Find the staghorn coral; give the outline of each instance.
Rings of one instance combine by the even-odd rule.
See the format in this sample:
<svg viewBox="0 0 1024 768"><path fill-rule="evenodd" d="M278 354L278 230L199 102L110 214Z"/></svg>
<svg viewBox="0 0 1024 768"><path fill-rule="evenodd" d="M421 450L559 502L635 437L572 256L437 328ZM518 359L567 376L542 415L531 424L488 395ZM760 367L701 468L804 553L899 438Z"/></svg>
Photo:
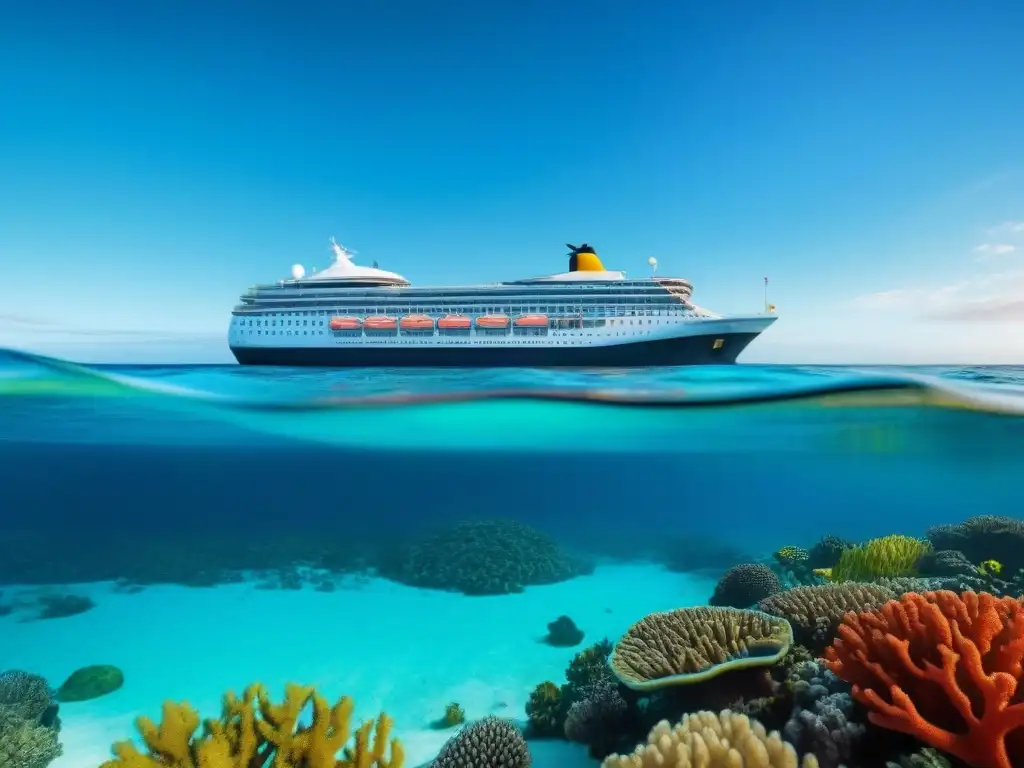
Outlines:
<svg viewBox="0 0 1024 768"><path fill-rule="evenodd" d="M798 587L762 600L758 603L759 609L767 613L787 619L791 623L796 641L814 650L821 650L831 642L836 628L846 612L867 610L878 607L897 596L888 586L849 583Z"/></svg>
<svg viewBox="0 0 1024 768"><path fill-rule="evenodd" d="M760 599L783 591L783 586L777 574L766 565L749 563L732 566L720 579L708 604L714 606L723 606L739 608L747 608L757 603Z"/></svg>
<svg viewBox="0 0 1024 768"><path fill-rule="evenodd" d="M853 720L854 703L849 694L849 686L842 682L817 659L796 665L790 671L788 682L793 694L794 708L782 731L787 741L793 744L799 753L811 753L816 757L821 768L838 768L845 762L849 764L866 732L865 726Z"/></svg>
<svg viewBox="0 0 1024 768"><path fill-rule="evenodd" d="M890 535L870 540L862 545L854 546L843 551L838 561L831 569L831 581L836 583L847 581L869 581L882 577L916 576L916 562L932 547L928 542L902 535Z"/></svg>
<svg viewBox="0 0 1024 768"><path fill-rule="evenodd" d="M527 716L527 726L531 736L548 737L560 735L563 730L564 713L565 709L562 692L556 684L548 680L537 685L531 693L525 708Z"/></svg>
<svg viewBox="0 0 1024 768"><path fill-rule="evenodd" d="M814 756L806 756L800 762L792 745L783 741L777 731L768 734L760 722L726 710L718 714L707 711L684 715L680 723L673 727L666 721L661 722L648 734L647 744L639 746L631 755L611 755L602 762L602 768L796 768L819 768Z"/></svg>
<svg viewBox="0 0 1024 768"><path fill-rule="evenodd" d="M528 768L532 761L526 742L519 730L510 722L489 716L470 725L446 742L433 764L432 768Z"/></svg>
<svg viewBox="0 0 1024 768"><path fill-rule="evenodd" d="M869 710L869 720L875 725L910 736L961 759L974 768L1012 768L1024 764L1024 686L1020 685L1024 655L1024 607L1020 600L975 593L931 592L923 594L909 593L873 611L847 615L838 630L838 638L826 652L827 665L840 678L853 685L853 696Z"/></svg>
<svg viewBox="0 0 1024 768"><path fill-rule="evenodd" d="M224 695L222 717L205 721L202 736L195 736L200 716L186 703L164 702L162 722L158 725L144 717L137 718L136 724L148 753L142 753L130 742L117 742L112 748L115 758L102 764L101 768L261 768L267 765L279 765L285 768L403 768L404 752L397 738L387 742L393 722L382 713L377 720L364 723L355 734L354 746L348 747L353 701L344 696L332 708L313 688L290 684L286 686L285 700L280 706L272 703L261 685L253 683L238 699L231 691ZM298 726L300 713L311 701L313 711L310 726ZM344 749L344 758L336 757ZM385 757L390 745L390 758Z"/></svg>
<svg viewBox="0 0 1024 768"><path fill-rule="evenodd" d="M491 519L462 522L410 545L399 553L396 561L382 564L382 575L412 586L449 590L470 595L491 595L521 592L526 586L557 583L591 571L592 565L568 556L552 538L518 521L503 519Z"/></svg>
<svg viewBox="0 0 1024 768"><path fill-rule="evenodd" d="M787 620L763 612L725 607L695 607L651 614L633 624L615 646L608 664L618 679L632 689L646 691L674 685L684 685L709 679L729 670L753 667L770 667L786 655L792 642L792 630Z"/></svg>

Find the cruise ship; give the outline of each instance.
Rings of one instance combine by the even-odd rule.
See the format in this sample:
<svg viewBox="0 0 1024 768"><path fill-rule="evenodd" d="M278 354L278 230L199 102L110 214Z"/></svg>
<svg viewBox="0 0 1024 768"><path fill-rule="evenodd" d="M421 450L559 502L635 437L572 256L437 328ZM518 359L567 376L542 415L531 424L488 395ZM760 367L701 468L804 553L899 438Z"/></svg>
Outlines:
<svg viewBox="0 0 1024 768"><path fill-rule="evenodd" d="M650 258L651 276L631 279L622 271L606 270L593 247L569 245L568 272L481 286L416 287L398 273L354 264L353 253L331 239L334 263L307 276L301 264L292 267L292 278L249 288L233 311L228 335L231 350L239 364L276 366L449 367L636 367L730 363L777 318L767 301L763 313L722 317L692 303L693 285L685 279L656 276L656 259Z"/></svg>

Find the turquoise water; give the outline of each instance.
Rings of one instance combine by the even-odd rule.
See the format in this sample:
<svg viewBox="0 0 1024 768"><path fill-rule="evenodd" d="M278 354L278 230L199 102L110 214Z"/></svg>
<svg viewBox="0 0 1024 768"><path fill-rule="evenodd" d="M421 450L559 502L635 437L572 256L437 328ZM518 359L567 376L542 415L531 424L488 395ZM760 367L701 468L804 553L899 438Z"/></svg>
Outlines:
<svg viewBox="0 0 1024 768"><path fill-rule="evenodd" d="M132 738L134 714L158 718L163 699L187 699L213 717L221 691L262 679L279 699L287 680L318 685L329 699L351 693L361 717L388 710L412 766L428 762L460 731L430 728L427 715L457 696L467 711L467 729L493 715L525 732L534 765L597 765L605 755L641 741L649 726L627 688L609 746L530 730L525 708L534 684L559 676L574 655L604 635L613 643L648 612L706 604L727 569L749 563L776 571L784 588L824 583L826 577L788 566L772 554L787 545L810 550L828 534L851 544L898 533L946 546L935 528L982 515L1021 519L1020 468L1024 459L1024 368L889 368L741 366L629 371L461 371L265 370L226 366L85 366L13 352L0 352L0 640L0 668L40 674L56 689L73 669L103 663L123 670L124 685L97 698L60 704L60 755L39 765L95 767L118 738ZM299 623L336 639L353 623L399 634L388 642L302 640L277 617L294 613ZM545 625L563 614L580 624L586 638L563 647L540 643ZM696 707L720 709L735 702L727 697L709 704L660 703L672 721ZM168 604L182 617L203 615L203 622L172 638ZM976 552L963 543L970 569L990 558L1013 560L985 544ZM265 616L247 628L217 629L217 616ZM885 759L911 753L923 743L889 738ZM857 749L843 759L848 768L879 764ZM1016 589L1008 571L990 590L1007 595ZM851 709L844 718L867 729L865 713ZM822 751L792 736L798 753ZM494 573L465 582L467 568Z"/></svg>

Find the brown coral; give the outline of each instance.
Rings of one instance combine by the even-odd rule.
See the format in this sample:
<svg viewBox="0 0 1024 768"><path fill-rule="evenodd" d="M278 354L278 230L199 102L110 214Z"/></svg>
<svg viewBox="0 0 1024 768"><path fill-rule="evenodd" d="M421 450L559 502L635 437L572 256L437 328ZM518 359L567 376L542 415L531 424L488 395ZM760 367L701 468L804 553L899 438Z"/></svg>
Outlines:
<svg viewBox="0 0 1024 768"><path fill-rule="evenodd" d="M362 725L356 733L354 747L348 748L353 701L345 696L332 707L310 687L288 684L283 704L273 704L260 684L252 684L239 699L230 691L224 696L222 718L206 721L201 737L194 736L199 724L199 714L186 703L164 702L163 718L159 726L143 716L135 722L149 754L140 753L131 742L119 742L112 747L116 758L106 762L100 768L245 768L270 764L291 768L402 768L405 753L397 739L390 742L391 759L385 758L392 721L385 715ZM297 727L300 714L311 701L313 712L312 723L307 727ZM344 758L338 759L336 754L344 748Z"/></svg>
<svg viewBox="0 0 1024 768"><path fill-rule="evenodd" d="M729 670L759 666L769 667L785 656L792 642L792 630L787 620L763 612L725 607L693 607L652 614L633 624L615 646L609 664L619 681L636 690L650 690L668 686L694 683L709 679Z"/></svg>
<svg viewBox="0 0 1024 768"><path fill-rule="evenodd" d="M849 582L837 584L816 585L799 587L762 599L757 606L767 613L787 619L792 625L795 638L797 642L819 651L830 643L843 616L849 611L874 610L897 596L895 592L886 586Z"/></svg>
<svg viewBox="0 0 1024 768"><path fill-rule="evenodd" d="M0 710L0 768L44 768L63 753L56 729L23 721Z"/></svg>
<svg viewBox="0 0 1024 768"><path fill-rule="evenodd" d="M796 768L818 768L818 761L810 754L800 762L792 745L782 740L777 732L767 733L762 724L743 715L726 710L718 714L706 711L685 715L680 723L673 727L666 721L659 722L650 733L646 745L638 746L631 755L610 755L602 764L602 768Z"/></svg>

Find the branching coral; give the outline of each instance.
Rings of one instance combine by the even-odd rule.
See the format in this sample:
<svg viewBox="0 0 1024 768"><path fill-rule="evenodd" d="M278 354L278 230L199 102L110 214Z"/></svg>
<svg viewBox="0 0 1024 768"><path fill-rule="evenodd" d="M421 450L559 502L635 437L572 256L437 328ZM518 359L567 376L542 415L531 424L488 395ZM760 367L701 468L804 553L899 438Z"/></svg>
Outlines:
<svg viewBox="0 0 1024 768"><path fill-rule="evenodd" d="M116 758L106 762L100 768L264 768L402 768L405 753L397 739L390 740L390 759L387 755L392 721L384 714L362 725L355 734L354 746L348 747L353 701L345 696L332 707L310 687L288 684L283 704L273 704L260 684L252 684L239 699L229 692L224 696L222 718L206 721L201 736L195 734L199 724L199 714L185 703L164 702L163 718L159 726L143 716L135 722L147 749L147 754L139 752L131 742L119 742L112 747ZM312 723L308 726L299 726L300 713L312 702Z"/></svg>
<svg viewBox="0 0 1024 768"><path fill-rule="evenodd" d="M812 756L807 756L800 762L792 745L783 741L777 731L768 734L760 722L726 710L718 714L706 711L685 715L680 723L673 727L666 720L659 723L649 734L647 744L639 746L631 755L611 755L603 763L601 768L798 768L818 768L817 760Z"/></svg>
<svg viewBox="0 0 1024 768"><path fill-rule="evenodd" d="M565 737L571 741L588 745L590 756L601 760L617 747L626 729L629 716L629 709L627 703L620 694L617 685L609 679L589 688L581 699L571 706L566 717L564 729Z"/></svg>
<svg viewBox="0 0 1024 768"><path fill-rule="evenodd" d="M16 670L0 673L0 768L43 768L63 753L58 739L59 723L57 716L57 705L52 698L52 693L46 680L38 675Z"/></svg>
<svg viewBox="0 0 1024 768"><path fill-rule="evenodd" d="M868 541L864 544L843 550L838 561L831 569L831 582L854 581L869 581L882 577L912 576L916 574L916 565L921 556L931 550L931 545L926 541L900 535L891 535Z"/></svg>
<svg viewBox="0 0 1024 768"><path fill-rule="evenodd" d="M609 664L618 679L630 688L644 691L707 680L731 669L771 666L785 656L792 642L792 630L787 620L758 611L721 607L696 607L651 614L631 626L615 646Z"/></svg>
<svg viewBox="0 0 1024 768"><path fill-rule="evenodd" d="M537 685L531 693L526 705L527 722L530 734L534 736L545 737L560 735L563 729L565 710L562 693L559 687L554 682L546 681Z"/></svg>
<svg viewBox="0 0 1024 768"><path fill-rule="evenodd" d="M1024 665L1024 607L1020 600L975 593L930 592L923 594L906 594L874 611L847 615L838 631L838 638L826 652L829 667L838 676L853 685L852 695L869 710L869 720L878 726L908 734L977 768L1010 768L1024 764Z"/></svg>

